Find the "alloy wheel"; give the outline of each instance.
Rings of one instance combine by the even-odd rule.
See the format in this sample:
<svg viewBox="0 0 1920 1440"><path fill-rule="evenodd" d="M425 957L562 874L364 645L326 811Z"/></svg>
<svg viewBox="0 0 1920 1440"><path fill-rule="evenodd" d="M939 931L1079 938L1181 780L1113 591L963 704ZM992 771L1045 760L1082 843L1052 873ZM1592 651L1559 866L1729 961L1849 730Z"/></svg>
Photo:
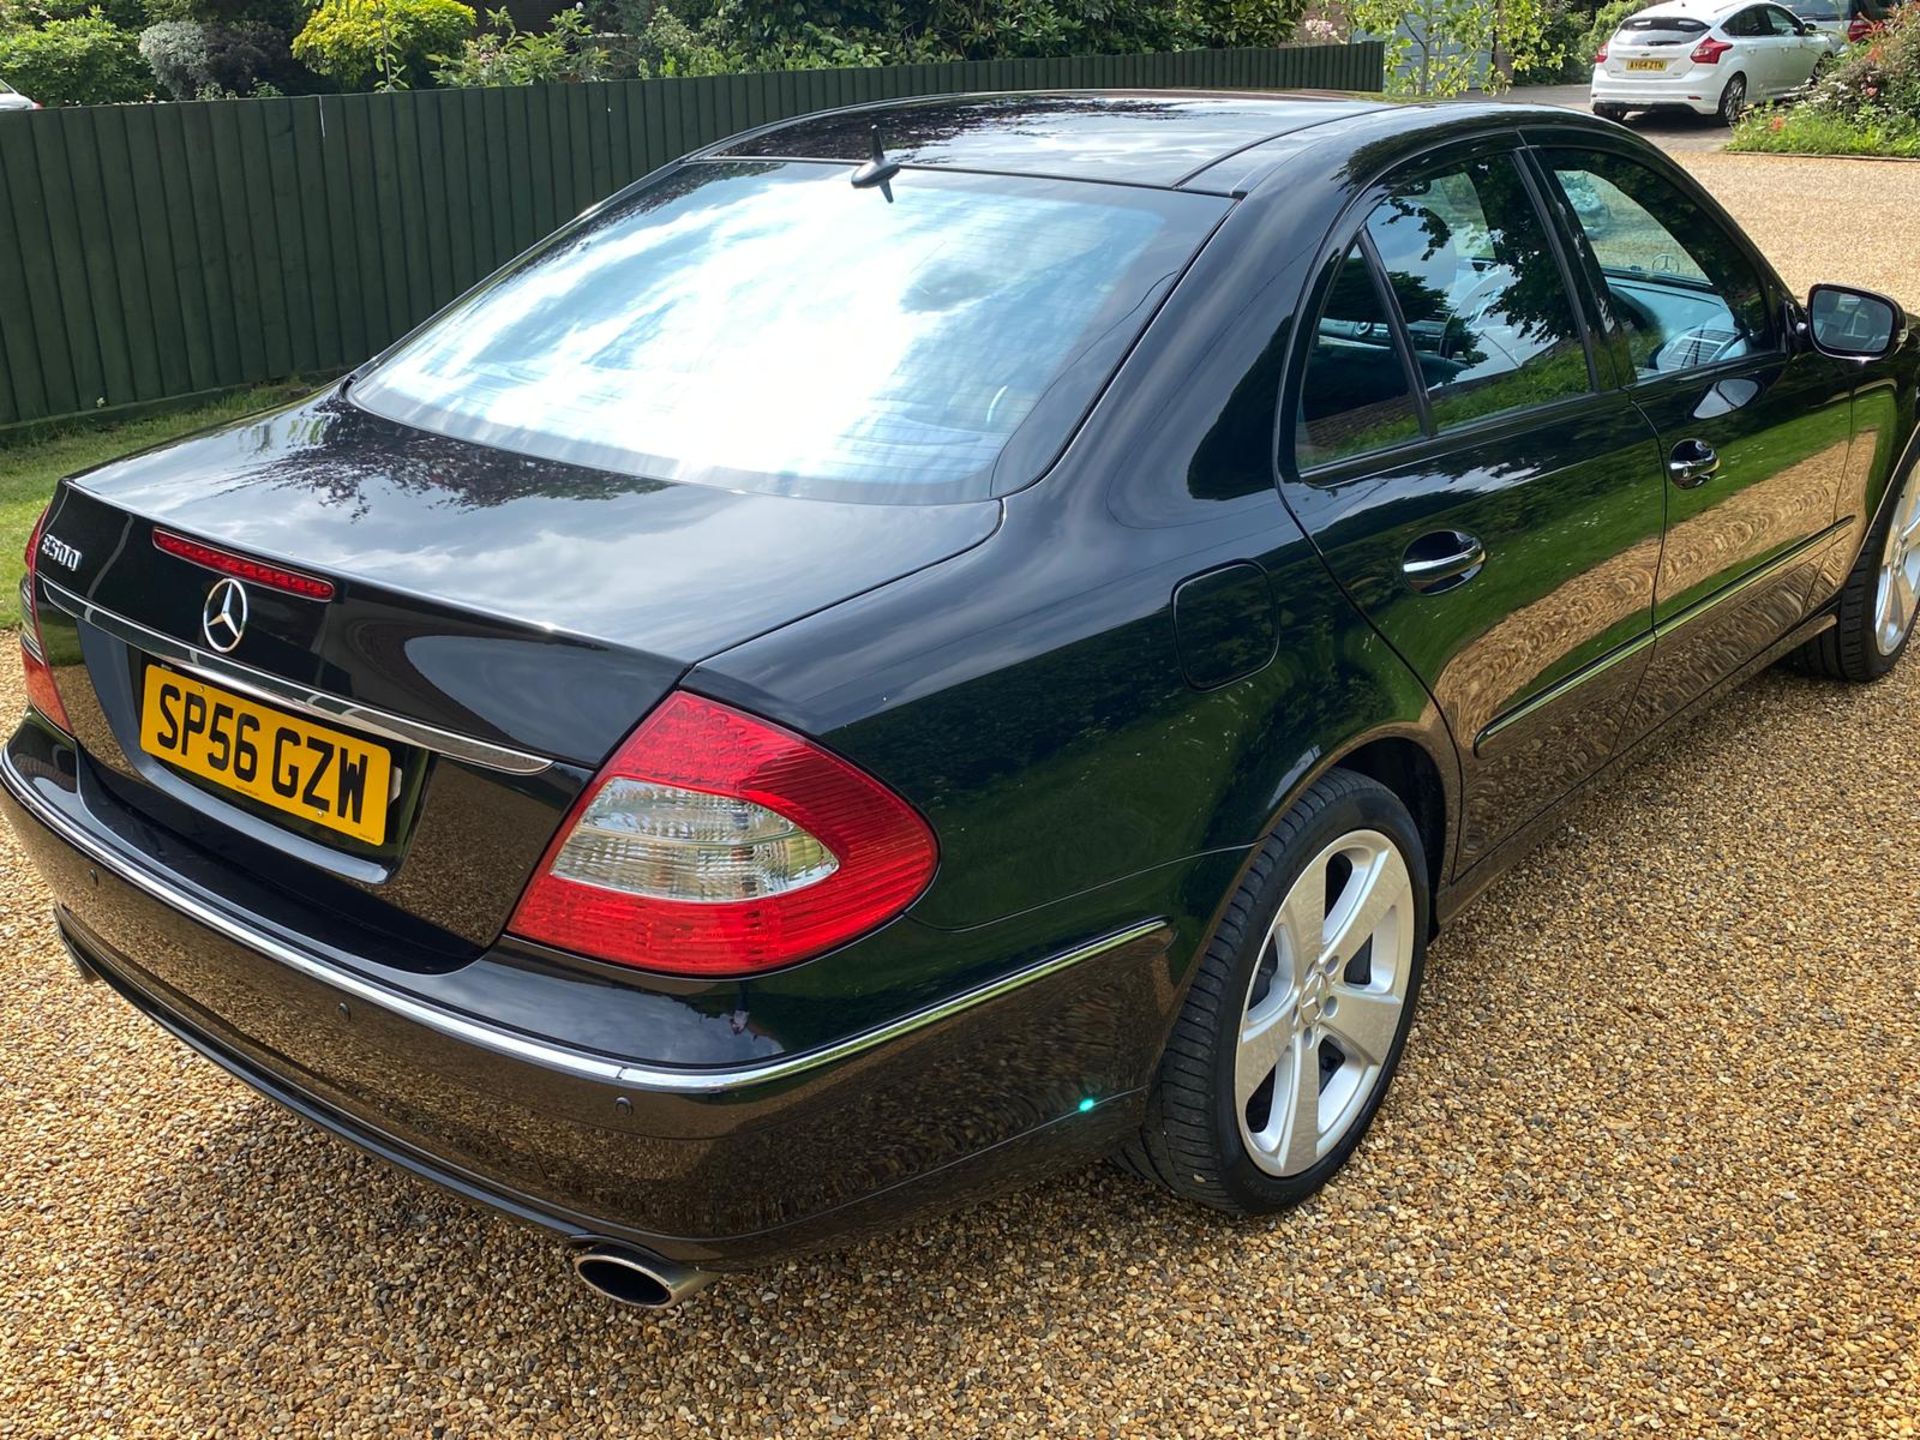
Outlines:
<svg viewBox="0 0 1920 1440"><path fill-rule="evenodd" d="M1746 82L1744 76L1736 75L1730 79L1723 93L1720 109L1721 120L1730 127L1739 120L1746 107Z"/></svg>
<svg viewBox="0 0 1920 1440"><path fill-rule="evenodd" d="M1910 480L1898 500L1887 535L1876 588L1873 628L1875 643L1882 655L1891 655L1900 649L1913 623L1920 594L1920 485Z"/></svg>
<svg viewBox="0 0 1920 1440"><path fill-rule="evenodd" d="M1381 1080L1399 1032L1413 966L1416 908L1412 878L1402 853L1388 837L1372 829L1350 832L1321 851L1295 881L1276 912L1249 983L1234 1058L1234 1097L1243 1144L1254 1163L1269 1174L1291 1177L1308 1169L1336 1147L1361 1114Z"/></svg>

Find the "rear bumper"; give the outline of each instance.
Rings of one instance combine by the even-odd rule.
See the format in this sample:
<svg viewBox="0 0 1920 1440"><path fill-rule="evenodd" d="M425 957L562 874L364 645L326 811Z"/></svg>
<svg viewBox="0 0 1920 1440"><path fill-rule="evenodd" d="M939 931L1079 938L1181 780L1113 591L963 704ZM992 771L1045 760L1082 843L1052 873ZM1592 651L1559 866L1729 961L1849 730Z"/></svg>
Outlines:
<svg viewBox="0 0 1920 1440"><path fill-rule="evenodd" d="M1593 104L1608 104L1639 108L1685 108L1703 116L1717 113L1721 93L1727 77L1704 77L1696 75L1681 79L1646 80L1610 76L1596 68L1591 80L1590 97Z"/></svg>
<svg viewBox="0 0 1920 1440"><path fill-rule="evenodd" d="M61 931L86 967L187 1044L311 1121L455 1192L571 1238L612 1237L702 1267L740 1266L876 1229L1106 1151L1136 1122L1168 999L1168 928L1152 921L1093 940L980 990L817 1052L728 1067L664 1067L505 1028L379 985L236 913L168 868L169 855L133 853L109 827L91 824L78 777L41 763L17 740L0 766L0 804L54 894Z"/></svg>

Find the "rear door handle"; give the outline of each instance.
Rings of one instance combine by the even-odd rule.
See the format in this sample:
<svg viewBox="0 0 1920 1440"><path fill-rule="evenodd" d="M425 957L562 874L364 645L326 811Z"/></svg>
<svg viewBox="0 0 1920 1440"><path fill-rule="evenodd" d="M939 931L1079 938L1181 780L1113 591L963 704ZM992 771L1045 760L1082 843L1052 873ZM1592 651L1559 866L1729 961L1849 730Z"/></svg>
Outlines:
<svg viewBox="0 0 1920 1440"><path fill-rule="evenodd" d="M1485 564L1486 548L1477 538L1456 530L1440 530L1423 535L1408 546L1403 556L1403 574L1414 589L1427 593L1433 593L1454 587L1473 578Z"/></svg>
<svg viewBox="0 0 1920 1440"><path fill-rule="evenodd" d="M1669 456L1668 469L1671 480L1678 488L1689 489L1698 487L1718 473L1721 463L1716 451L1702 441L1688 438L1675 445Z"/></svg>

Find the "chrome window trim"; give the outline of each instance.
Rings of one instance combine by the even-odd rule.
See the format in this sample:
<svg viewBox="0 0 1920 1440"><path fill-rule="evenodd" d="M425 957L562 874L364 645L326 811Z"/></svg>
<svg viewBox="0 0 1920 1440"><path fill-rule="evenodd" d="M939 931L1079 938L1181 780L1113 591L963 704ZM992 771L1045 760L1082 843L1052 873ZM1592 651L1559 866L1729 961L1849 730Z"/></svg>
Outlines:
<svg viewBox="0 0 1920 1440"><path fill-rule="evenodd" d="M101 606L42 576L40 582L49 599L61 610L170 665L261 700L330 723L343 724L397 743L416 746L488 769L519 775L540 774L554 763L546 757L451 732L374 707L327 694L269 674L153 630Z"/></svg>

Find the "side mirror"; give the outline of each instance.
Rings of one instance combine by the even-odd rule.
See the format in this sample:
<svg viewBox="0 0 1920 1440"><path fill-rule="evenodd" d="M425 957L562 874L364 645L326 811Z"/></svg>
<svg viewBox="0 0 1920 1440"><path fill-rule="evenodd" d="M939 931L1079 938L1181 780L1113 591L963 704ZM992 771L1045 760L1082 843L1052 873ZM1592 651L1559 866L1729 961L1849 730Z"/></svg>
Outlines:
<svg viewBox="0 0 1920 1440"><path fill-rule="evenodd" d="M1877 293L1840 286L1823 284L1813 287L1808 304L1811 339L1817 351L1839 359L1867 360L1880 359L1891 353L1903 339L1908 322L1899 303Z"/></svg>

